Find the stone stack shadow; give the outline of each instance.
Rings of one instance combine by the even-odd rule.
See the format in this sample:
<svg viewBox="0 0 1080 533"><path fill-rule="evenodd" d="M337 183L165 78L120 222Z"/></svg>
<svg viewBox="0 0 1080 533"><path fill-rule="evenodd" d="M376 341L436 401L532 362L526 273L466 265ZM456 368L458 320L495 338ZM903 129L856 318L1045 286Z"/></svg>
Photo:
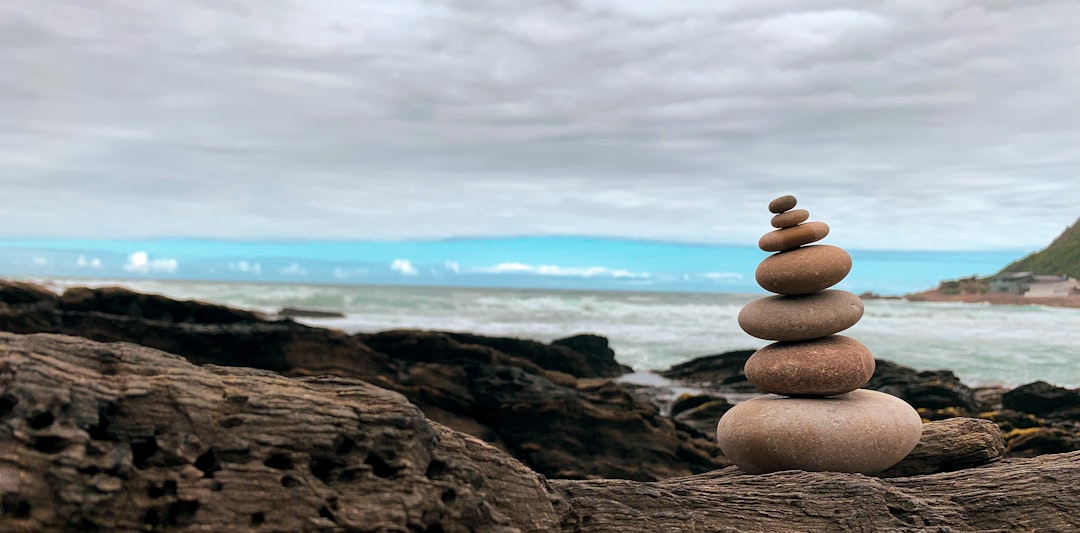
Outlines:
<svg viewBox="0 0 1080 533"><path fill-rule="evenodd" d="M760 339L777 341L755 352L744 365L745 376L754 385L769 394L743 402L727 412L719 421L716 438L723 452L742 470L752 474L787 470L855 472L869 474L880 472L902 460L918 443L922 428L920 415L903 400L884 393L862 389L876 370L872 352L858 340L836 334L858 323L864 312L861 298L847 291L828 289L844 279L853 265L849 253L831 245L810 245L828 236L829 226L822 222L807 222L809 211L795 208L796 198L787 194L772 201L768 207L775 215L770 223L777 229L764 235L758 243L762 250L775 253L761 262L755 276L760 287L777 294L752 301L742 309L737 320L745 332Z"/></svg>

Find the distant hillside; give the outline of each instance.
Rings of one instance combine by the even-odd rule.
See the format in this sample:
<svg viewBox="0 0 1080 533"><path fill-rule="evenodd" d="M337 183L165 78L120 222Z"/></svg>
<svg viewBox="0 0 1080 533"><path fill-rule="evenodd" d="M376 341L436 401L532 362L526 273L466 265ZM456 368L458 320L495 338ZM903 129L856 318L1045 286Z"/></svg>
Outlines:
<svg viewBox="0 0 1080 533"><path fill-rule="evenodd" d="M1008 265L1000 272L1030 272L1043 275L1067 275L1080 280L1080 219L1069 227L1046 248L1023 258Z"/></svg>

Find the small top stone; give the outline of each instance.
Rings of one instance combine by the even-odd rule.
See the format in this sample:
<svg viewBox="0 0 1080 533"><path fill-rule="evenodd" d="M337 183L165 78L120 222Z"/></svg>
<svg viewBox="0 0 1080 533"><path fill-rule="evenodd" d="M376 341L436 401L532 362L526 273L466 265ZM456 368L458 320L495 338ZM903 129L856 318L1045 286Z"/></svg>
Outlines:
<svg viewBox="0 0 1080 533"><path fill-rule="evenodd" d="M796 206L797 200L793 195L784 195L773 200L767 205L770 212L779 214L789 210Z"/></svg>

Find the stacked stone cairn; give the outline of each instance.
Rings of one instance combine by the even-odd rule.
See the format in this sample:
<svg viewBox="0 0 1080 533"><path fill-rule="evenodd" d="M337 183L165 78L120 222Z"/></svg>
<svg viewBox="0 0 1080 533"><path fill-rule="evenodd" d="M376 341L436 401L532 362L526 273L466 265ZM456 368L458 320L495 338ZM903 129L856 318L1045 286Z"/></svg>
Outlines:
<svg viewBox="0 0 1080 533"><path fill-rule="evenodd" d="M745 376L753 385L769 394L744 401L728 411L719 421L716 435L721 449L742 471L755 474L786 470L853 472L868 474L880 472L899 462L915 447L921 435L921 416L901 399L879 392L861 389L872 376L876 365L870 349L854 339L836 334L856 324L865 311L859 297L849 292L828 289L845 278L852 266L851 257L842 248L826 245L809 245L826 237L830 229L824 222L807 222L809 211L795 208L796 198L787 194L769 203L774 231L765 234L758 243L762 251L777 252L760 262L755 278L762 288L777 294L752 301L742 309L737 320L745 332L760 339L777 341L755 352L744 365Z"/></svg>

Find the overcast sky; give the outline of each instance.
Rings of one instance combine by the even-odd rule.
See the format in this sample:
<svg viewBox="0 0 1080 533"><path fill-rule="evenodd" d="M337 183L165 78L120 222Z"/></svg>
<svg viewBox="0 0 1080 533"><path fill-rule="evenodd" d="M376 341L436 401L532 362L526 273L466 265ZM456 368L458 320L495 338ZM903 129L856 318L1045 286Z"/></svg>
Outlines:
<svg viewBox="0 0 1080 533"><path fill-rule="evenodd" d="M1042 247L1080 216L1080 1L778 1L440 1L4 0L0 13L0 237L117 238L183 236L237 239L394 239L521 235L585 235L753 245L769 225L765 204L776 195L794 192L813 217L834 227L829 243L856 248L935 249L1033 249Z"/></svg>

